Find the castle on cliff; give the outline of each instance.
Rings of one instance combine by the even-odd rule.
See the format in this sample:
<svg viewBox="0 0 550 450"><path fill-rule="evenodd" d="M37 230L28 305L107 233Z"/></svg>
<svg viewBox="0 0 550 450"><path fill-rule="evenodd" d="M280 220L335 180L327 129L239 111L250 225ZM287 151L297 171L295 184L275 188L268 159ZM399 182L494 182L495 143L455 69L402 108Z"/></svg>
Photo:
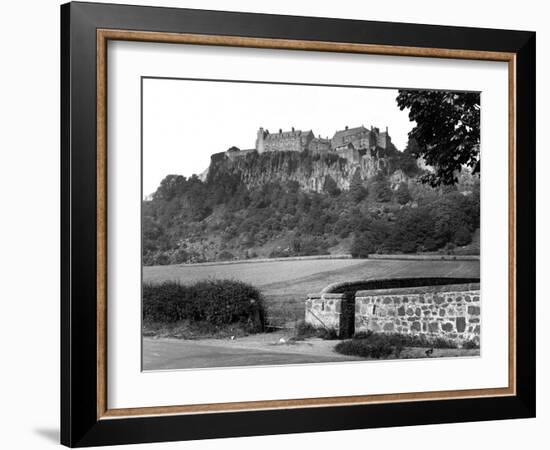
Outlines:
<svg viewBox="0 0 550 450"><path fill-rule="evenodd" d="M350 161L357 162L368 152L368 156L374 156L393 147L387 128L381 132L379 128L373 127L367 128L362 125L354 128L345 127L345 129L336 131L332 138L316 137L311 129L306 131L292 129L288 132L280 129L278 133L272 133L260 127L257 133L255 149L243 150L233 147L225 152L226 156L232 160L242 157L254 152L259 153L287 151L299 152L308 151L313 154L335 154Z"/></svg>

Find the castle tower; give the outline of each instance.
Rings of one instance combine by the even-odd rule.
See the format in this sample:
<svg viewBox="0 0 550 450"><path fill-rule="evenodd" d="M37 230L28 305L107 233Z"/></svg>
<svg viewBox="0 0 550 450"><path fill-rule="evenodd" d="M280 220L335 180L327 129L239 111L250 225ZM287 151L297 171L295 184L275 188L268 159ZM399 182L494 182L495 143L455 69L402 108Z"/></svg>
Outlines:
<svg viewBox="0 0 550 450"><path fill-rule="evenodd" d="M259 127L257 134L257 137L255 146L256 150L258 153L262 153L265 151L264 142L265 133L263 127Z"/></svg>

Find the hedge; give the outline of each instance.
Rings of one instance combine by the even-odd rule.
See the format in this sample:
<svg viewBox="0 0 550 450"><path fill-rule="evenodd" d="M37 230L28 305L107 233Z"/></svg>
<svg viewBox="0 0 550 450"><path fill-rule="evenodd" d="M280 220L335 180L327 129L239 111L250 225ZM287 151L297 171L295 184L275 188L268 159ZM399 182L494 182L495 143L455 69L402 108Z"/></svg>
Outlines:
<svg viewBox="0 0 550 450"><path fill-rule="evenodd" d="M262 331L265 324L265 310L263 298L259 290L251 285L239 281L229 280L207 280L189 284L183 284L176 282L165 282L161 284L144 283L142 294L143 301L142 310L144 323L171 323L186 320L207 322L216 325L223 325L239 323L246 325L250 331Z"/></svg>
<svg viewBox="0 0 550 450"><path fill-rule="evenodd" d="M441 348L457 348L457 345L451 341L443 338L432 338L421 335L411 335L396 333L377 333L370 331L365 332L356 333L352 339L340 342L335 347L335 351L342 354L379 359L389 357L392 353L398 358L404 347Z"/></svg>

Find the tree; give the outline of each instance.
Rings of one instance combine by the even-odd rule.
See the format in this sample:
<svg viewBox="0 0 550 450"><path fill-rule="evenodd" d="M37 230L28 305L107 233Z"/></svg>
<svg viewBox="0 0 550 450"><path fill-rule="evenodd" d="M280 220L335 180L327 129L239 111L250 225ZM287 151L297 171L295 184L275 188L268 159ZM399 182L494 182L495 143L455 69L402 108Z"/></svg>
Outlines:
<svg viewBox="0 0 550 450"><path fill-rule="evenodd" d="M325 178L323 187L323 191L328 193L328 194L332 196L336 196L340 195L341 192L337 185L337 184L333 178L329 175L328 174Z"/></svg>
<svg viewBox="0 0 550 450"><path fill-rule="evenodd" d="M401 182L398 187L398 188L396 192L396 198L399 204L404 205L408 203L411 199L411 197L407 183L403 182Z"/></svg>
<svg viewBox="0 0 550 450"><path fill-rule="evenodd" d="M350 250L353 258L368 258L369 254L374 253L375 249L369 232L365 232L361 233L356 233L353 239Z"/></svg>
<svg viewBox="0 0 550 450"><path fill-rule="evenodd" d="M428 165L434 167L435 172L424 175L421 180L433 186L455 184L458 180L457 176L464 166L470 167L473 173L478 173L480 169L480 97L479 93L440 91L412 90L399 90L396 100L400 110L409 109L409 119L417 124L409 133L409 138L414 140L418 146L410 149L416 157L423 157Z"/></svg>
<svg viewBox="0 0 550 450"><path fill-rule="evenodd" d="M356 170L350 182L350 187L349 191L351 197L354 202L360 202L365 198L367 194L367 190L363 184L363 181L359 170Z"/></svg>
<svg viewBox="0 0 550 450"><path fill-rule="evenodd" d="M459 246L464 246L470 243L472 239L471 233L469 229L465 226L464 225L457 229L457 230L454 235L454 243Z"/></svg>
<svg viewBox="0 0 550 450"><path fill-rule="evenodd" d="M382 172L378 172L371 186L371 192L376 202L389 202L392 198L393 192L387 179Z"/></svg>
<svg viewBox="0 0 550 450"><path fill-rule="evenodd" d="M422 247L425 242L433 233L434 223L428 208L420 207L416 208L404 208L398 212L390 233L385 241L384 245L388 250L406 253L411 253Z"/></svg>
<svg viewBox="0 0 550 450"><path fill-rule="evenodd" d="M415 155L418 145L414 139L409 139L406 148L401 152L396 150L390 157L390 167L394 170L400 169L407 175L411 177L417 176L421 172L417 162L417 158Z"/></svg>
<svg viewBox="0 0 550 450"><path fill-rule="evenodd" d="M438 246L440 247L453 241L458 230L462 227L469 229L472 225L473 218L467 214L466 209L469 199L458 192L452 192L444 195L431 204L431 212L434 222L434 229L432 237L438 242ZM459 239L463 240L463 233Z"/></svg>
<svg viewBox="0 0 550 450"><path fill-rule="evenodd" d="M167 175L162 181L156 192L154 194L152 198L162 200L169 201L184 190L186 185L186 178L180 175Z"/></svg>

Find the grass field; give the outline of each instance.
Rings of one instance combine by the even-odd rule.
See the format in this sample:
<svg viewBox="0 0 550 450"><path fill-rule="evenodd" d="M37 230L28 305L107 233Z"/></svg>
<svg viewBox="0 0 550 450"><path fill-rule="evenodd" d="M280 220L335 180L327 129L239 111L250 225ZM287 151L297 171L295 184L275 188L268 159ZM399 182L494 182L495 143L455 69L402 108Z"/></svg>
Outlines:
<svg viewBox="0 0 550 450"><path fill-rule="evenodd" d="M327 285L334 282L386 278L398 278L428 276L479 277L479 261L444 261L398 260L322 259L320 260L300 260L257 262L252 261L235 264L227 264L152 266L143 268L143 281L157 283L170 280L177 280L183 283L189 283L209 278L241 280L260 288L267 299L268 319L271 324L282 325L304 318L304 302L307 294L319 292Z"/></svg>

